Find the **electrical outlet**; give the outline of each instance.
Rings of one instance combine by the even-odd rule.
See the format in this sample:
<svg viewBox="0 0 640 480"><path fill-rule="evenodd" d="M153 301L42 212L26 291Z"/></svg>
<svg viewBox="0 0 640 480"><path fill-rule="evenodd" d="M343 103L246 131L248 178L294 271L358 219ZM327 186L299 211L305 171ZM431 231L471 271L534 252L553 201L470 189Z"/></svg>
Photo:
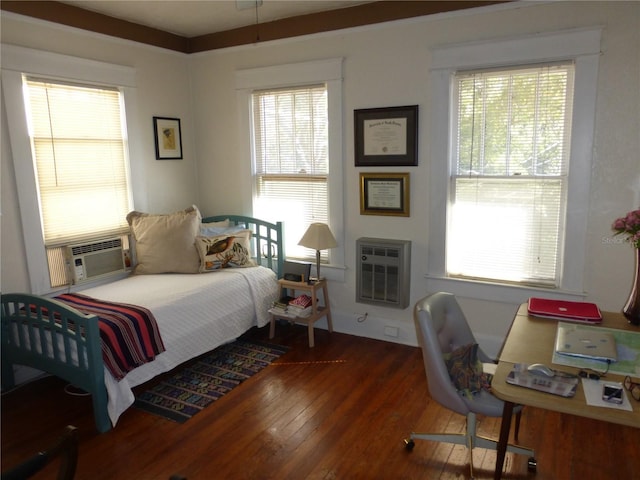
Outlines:
<svg viewBox="0 0 640 480"><path fill-rule="evenodd" d="M399 330L398 327L386 326L384 328L384 335L387 336L397 338L399 334Z"/></svg>

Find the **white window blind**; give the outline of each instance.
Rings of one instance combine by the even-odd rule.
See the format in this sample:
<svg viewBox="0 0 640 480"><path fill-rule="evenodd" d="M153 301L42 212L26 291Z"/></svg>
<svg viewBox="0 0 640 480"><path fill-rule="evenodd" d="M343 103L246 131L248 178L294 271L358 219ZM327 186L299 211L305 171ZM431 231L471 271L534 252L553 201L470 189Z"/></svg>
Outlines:
<svg viewBox="0 0 640 480"><path fill-rule="evenodd" d="M41 216L45 245L51 247L128 231L126 216L131 206L125 136L123 103L118 89L65 83L36 78L24 78L26 104L40 199Z"/></svg>
<svg viewBox="0 0 640 480"><path fill-rule="evenodd" d="M560 283L565 220L573 90L573 63L495 71L458 72L453 80L456 106L454 148L448 215L446 260L448 275L474 279L555 287Z"/></svg>
<svg viewBox="0 0 640 480"><path fill-rule="evenodd" d="M328 186L329 164L327 87L323 84L290 88L253 91L252 98L255 188L254 203L254 212L257 216L275 221L285 214L286 218L286 246L287 258L315 259L315 252L297 244L309 225L314 222L328 223ZM328 262L327 251L321 251L321 262Z"/></svg>

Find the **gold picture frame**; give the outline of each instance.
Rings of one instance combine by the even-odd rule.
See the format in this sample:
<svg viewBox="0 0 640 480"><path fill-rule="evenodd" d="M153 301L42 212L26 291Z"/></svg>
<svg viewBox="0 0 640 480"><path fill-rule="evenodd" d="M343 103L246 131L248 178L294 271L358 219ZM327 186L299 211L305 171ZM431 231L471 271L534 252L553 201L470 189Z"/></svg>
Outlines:
<svg viewBox="0 0 640 480"><path fill-rule="evenodd" d="M410 174L405 172L401 173L384 173L360 172L360 211L361 215L376 215L397 216L410 217Z"/></svg>

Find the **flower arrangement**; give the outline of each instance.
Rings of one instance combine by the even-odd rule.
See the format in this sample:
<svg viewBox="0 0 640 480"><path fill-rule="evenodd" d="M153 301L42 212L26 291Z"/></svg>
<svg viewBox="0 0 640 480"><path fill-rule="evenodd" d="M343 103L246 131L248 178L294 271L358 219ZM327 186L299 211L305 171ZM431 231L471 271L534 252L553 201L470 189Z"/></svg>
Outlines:
<svg viewBox="0 0 640 480"><path fill-rule="evenodd" d="M634 247L640 249L640 209L627 213L626 216L616 219L612 225L612 229L616 231L615 235L627 235L626 241L630 242Z"/></svg>

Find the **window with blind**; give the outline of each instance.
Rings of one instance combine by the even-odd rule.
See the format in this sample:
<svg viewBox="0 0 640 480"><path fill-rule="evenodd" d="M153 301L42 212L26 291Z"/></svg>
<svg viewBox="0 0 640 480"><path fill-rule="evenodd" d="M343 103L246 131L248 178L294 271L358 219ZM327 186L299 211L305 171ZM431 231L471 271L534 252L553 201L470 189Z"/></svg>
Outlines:
<svg viewBox="0 0 640 480"><path fill-rule="evenodd" d="M560 282L565 223L573 92L573 63L566 63L513 69L459 72L453 77L454 123L446 244L446 269L449 276L500 282L557 287Z"/></svg>
<svg viewBox="0 0 640 480"><path fill-rule="evenodd" d="M25 102L36 175L44 242L47 252L52 288L67 283L63 252L63 246L73 243L126 234L128 230L126 216L132 206L129 182L123 102L119 89L58 82L40 78L24 77Z"/></svg>
<svg viewBox="0 0 640 480"><path fill-rule="evenodd" d="M309 225L314 222L329 223L328 187L329 171L329 146L327 88L325 84L278 89L258 90L252 93L252 126L254 150L254 177L255 181L254 212L258 217L277 220L273 215L286 215L286 250L288 258L315 259L315 252L297 244ZM324 264L328 261L327 251L321 251L321 260Z"/></svg>

